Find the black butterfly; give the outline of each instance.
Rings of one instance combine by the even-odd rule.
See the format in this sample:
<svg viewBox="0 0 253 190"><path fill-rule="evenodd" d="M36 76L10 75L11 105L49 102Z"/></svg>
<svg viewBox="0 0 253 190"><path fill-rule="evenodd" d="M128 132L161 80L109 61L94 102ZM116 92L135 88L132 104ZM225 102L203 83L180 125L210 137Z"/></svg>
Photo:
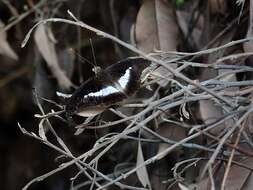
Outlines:
<svg viewBox="0 0 253 190"><path fill-rule="evenodd" d="M99 114L112 105L116 104L131 96L139 89L140 85L140 79L142 71L150 64L150 61L143 59L145 58L129 58L118 62L101 71L91 78L86 81L77 89L74 92L70 97L66 99L66 104L65 109L67 118L71 117L75 114L86 117L93 116Z"/></svg>

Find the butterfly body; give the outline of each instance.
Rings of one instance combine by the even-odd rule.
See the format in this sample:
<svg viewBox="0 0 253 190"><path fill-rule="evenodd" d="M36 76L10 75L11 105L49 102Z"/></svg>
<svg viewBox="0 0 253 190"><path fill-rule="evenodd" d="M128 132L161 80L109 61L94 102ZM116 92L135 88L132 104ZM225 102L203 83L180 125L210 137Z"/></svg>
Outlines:
<svg viewBox="0 0 253 190"><path fill-rule="evenodd" d="M75 114L87 117L100 113L110 106L118 103L133 95L138 89L140 85L140 77L143 69L146 68L149 62L142 58L128 58L128 59L121 61L110 66L104 70L98 73L93 77L84 82L79 88L75 90L71 97L67 99L66 106L66 113L69 117Z"/></svg>

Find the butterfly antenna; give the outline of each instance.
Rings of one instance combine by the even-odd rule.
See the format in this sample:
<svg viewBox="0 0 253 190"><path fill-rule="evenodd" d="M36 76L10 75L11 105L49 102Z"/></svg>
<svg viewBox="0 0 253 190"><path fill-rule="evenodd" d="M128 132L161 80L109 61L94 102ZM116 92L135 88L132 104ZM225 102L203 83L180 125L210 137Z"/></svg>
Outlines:
<svg viewBox="0 0 253 190"><path fill-rule="evenodd" d="M75 51L74 49L70 48L70 51L78 57L83 63L86 62L92 66L94 67L97 65L94 64L89 60L85 58Z"/></svg>
<svg viewBox="0 0 253 190"><path fill-rule="evenodd" d="M94 48L93 43L91 38L89 39L92 51L92 53L94 64L96 67L98 66L96 61Z"/></svg>

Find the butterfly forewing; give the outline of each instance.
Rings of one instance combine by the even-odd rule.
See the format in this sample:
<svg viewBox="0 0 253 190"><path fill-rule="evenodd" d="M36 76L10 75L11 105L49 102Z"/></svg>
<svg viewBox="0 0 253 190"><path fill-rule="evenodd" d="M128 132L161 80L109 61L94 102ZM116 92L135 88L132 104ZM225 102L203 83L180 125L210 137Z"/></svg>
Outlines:
<svg viewBox="0 0 253 190"><path fill-rule="evenodd" d="M103 71L97 74L95 77L91 78L82 84L73 94L69 99L66 106L66 111L69 112L78 113L78 110L84 110L85 108L99 106L105 107L120 102L135 93L139 86L139 81L141 72L138 70L141 62L143 63L144 59L138 59L134 60L129 59L112 65Z"/></svg>

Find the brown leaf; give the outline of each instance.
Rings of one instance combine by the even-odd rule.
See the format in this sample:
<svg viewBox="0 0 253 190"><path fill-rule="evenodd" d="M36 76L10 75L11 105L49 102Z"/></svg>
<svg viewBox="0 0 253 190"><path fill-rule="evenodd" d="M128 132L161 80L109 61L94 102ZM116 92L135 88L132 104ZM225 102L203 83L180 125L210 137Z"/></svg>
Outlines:
<svg viewBox="0 0 253 190"><path fill-rule="evenodd" d="M216 13L225 14L227 9L226 0L209 0L208 3L210 8L210 12L213 14L218 14Z"/></svg>
<svg viewBox="0 0 253 190"><path fill-rule="evenodd" d="M246 36L246 38L252 38L253 36L253 13L252 15L253 7L253 3L251 0L250 3L250 7L249 11L250 15L249 21L248 28ZM243 46L245 52L253 52L253 42L251 39L251 41L244 43Z"/></svg>
<svg viewBox="0 0 253 190"><path fill-rule="evenodd" d="M136 22L135 29L136 44L139 49L147 53L155 52L153 51L158 50L165 52L170 51L176 51L178 43L178 26L176 22L175 14L173 14L173 8L171 3L167 2L167 3L161 0L144 0L142 5L138 13ZM154 72L158 75L168 78L170 74L166 69L160 67ZM163 86L167 84L167 80L162 80L159 84ZM175 68L177 65L171 65Z"/></svg>
<svg viewBox="0 0 253 190"><path fill-rule="evenodd" d="M161 125L160 123L158 130L157 128L157 133L163 137L167 138L168 140L179 141L185 138L186 136L185 129L179 126L174 125L166 123L162 123ZM165 143L161 143L159 146L158 151L158 155L161 151L162 152L171 146L170 144ZM181 150L177 148L176 150L179 154L180 151ZM165 157L167 155L164 155L159 158L160 159L161 159Z"/></svg>
<svg viewBox="0 0 253 190"><path fill-rule="evenodd" d="M39 51L45 60L47 62L48 66L56 79L61 88L67 89L71 87L72 85L71 81L69 80L64 72L60 67L58 63L58 61L54 44L49 38L47 34L46 29L44 25L39 25L36 29L34 36L36 44L39 50Z"/></svg>
<svg viewBox="0 0 253 190"><path fill-rule="evenodd" d="M221 117L222 117L223 113L222 108L217 105L214 104L216 103L211 100L202 100L200 101L199 102L199 108L200 116L204 123L208 125L216 121ZM225 125L220 125L209 131L210 132L213 134L220 134L220 132L224 129Z"/></svg>
<svg viewBox="0 0 253 190"><path fill-rule="evenodd" d="M165 51L175 51L177 50L178 40L178 26L176 22L176 16L173 11L173 7L171 3L167 3L161 0L156 0L155 2L157 26L158 37L160 46L160 50Z"/></svg>
<svg viewBox="0 0 253 190"><path fill-rule="evenodd" d="M172 5L164 2L160 0L144 0L142 5L137 16L135 34L136 32L136 43L138 48L147 53L149 53L157 49L164 51L175 51L178 43L178 28L173 11Z"/></svg>
<svg viewBox="0 0 253 190"><path fill-rule="evenodd" d="M7 40L7 34L4 30L3 32L4 25L2 21L0 19L0 54L4 55L12 59L17 60L18 60L18 56L14 51L9 44Z"/></svg>
<svg viewBox="0 0 253 190"><path fill-rule="evenodd" d="M191 16L191 12L187 11L177 10L176 12L178 24L182 32L185 37L190 37L189 34L190 23L192 19ZM197 47L197 49L200 49L201 45L200 39L201 41L201 36L204 26L204 18L202 14L199 17L197 22L191 33L192 40ZM198 15L198 13L194 14L197 15Z"/></svg>
<svg viewBox="0 0 253 190"><path fill-rule="evenodd" d="M138 177L140 181L144 187L147 187L151 188L150 181L149 179L147 169L145 164L143 167L139 168L136 172ZM137 164L136 162L137 168L140 164L141 166L144 162L144 159L142 149L140 141L138 144L138 145Z"/></svg>
<svg viewBox="0 0 253 190"><path fill-rule="evenodd" d="M194 188L192 188L184 184L180 183L178 183L178 185L180 189L181 190L194 190Z"/></svg>
<svg viewBox="0 0 253 190"><path fill-rule="evenodd" d="M144 0L142 5L138 13L135 28L136 43L138 48L147 53L151 52L155 49L159 48L158 42L158 38L156 25L155 10L155 1L151 0Z"/></svg>
<svg viewBox="0 0 253 190"><path fill-rule="evenodd" d="M248 169L241 167L237 165L232 165L229 172L228 177L226 181L226 186L225 184L226 189L233 190L251 190L252 188L253 187L249 185L252 184L253 184L253 177L252 172ZM245 158L238 161L237 159L237 161L246 166L248 166L252 168L253 164L253 158Z"/></svg>
<svg viewBox="0 0 253 190"><path fill-rule="evenodd" d="M210 189L211 185L210 184L210 179L211 178L207 177L205 178L204 178L199 182L196 184L195 183L196 189L197 190L203 190Z"/></svg>
<svg viewBox="0 0 253 190"><path fill-rule="evenodd" d="M214 101L210 100L203 100L199 101L199 108L200 116L205 124L209 124L216 121L224 115L222 107L216 104ZM202 81L210 79L217 77L217 76L229 71L228 69L224 70L215 71L215 70L206 68L208 69L203 69L201 76L198 78ZM208 56L208 63L212 63L219 59L220 58L225 54L225 49L212 53ZM228 120L225 123L218 126L213 129L209 130L212 134L219 135L222 130L227 126L230 126L229 122L233 122L232 120ZM234 31L232 31L226 35L223 36L222 40L220 40L218 44L215 44L215 46L223 45L231 41L234 35ZM220 77L220 80L225 82L229 81L230 82L235 81L237 80L235 74L231 74L229 75L225 75L225 77ZM236 91L239 89L237 88L227 88L226 91Z"/></svg>

